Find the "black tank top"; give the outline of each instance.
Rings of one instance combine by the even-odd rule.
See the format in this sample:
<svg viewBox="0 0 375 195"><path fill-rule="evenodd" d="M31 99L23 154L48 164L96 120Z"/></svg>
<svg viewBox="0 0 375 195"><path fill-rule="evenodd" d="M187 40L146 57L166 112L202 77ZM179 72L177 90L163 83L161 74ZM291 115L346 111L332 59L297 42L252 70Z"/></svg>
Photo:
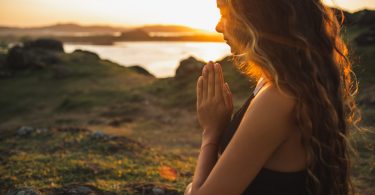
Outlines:
<svg viewBox="0 0 375 195"><path fill-rule="evenodd" d="M263 167L258 174L241 195L308 195L306 188L305 179L307 175L307 171L305 170L293 172L284 172L276 171ZM249 105L254 96L253 92L250 96L238 111L234 115L231 121L228 125L223 133L220 144L218 152L218 157L220 157L236 131L241 121L243 116Z"/></svg>

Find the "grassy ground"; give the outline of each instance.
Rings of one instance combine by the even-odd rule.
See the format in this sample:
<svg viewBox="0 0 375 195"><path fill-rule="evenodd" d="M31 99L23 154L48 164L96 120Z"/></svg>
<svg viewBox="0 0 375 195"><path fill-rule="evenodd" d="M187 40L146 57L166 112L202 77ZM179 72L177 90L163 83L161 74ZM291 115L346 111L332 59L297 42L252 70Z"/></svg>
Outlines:
<svg viewBox="0 0 375 195"><path fill-rule="evenodd" d="M1 180L0 178L1 189L5 189L16 186L32 186L46 192L51 192L55 188L72 183L82 183L94 186L109 192L122 193L129 193L136 192L130 186L140 183L152 183L160 187L166 186L171 192L181 190L187 181L193 167L192 166L194 159L173 155L162 155L150 148L140 143L122 136L102 137L95 136L96 134L87 129L81 128L59 128L46 131L35 132L26 136L21 136L17 135L13 132L8 133L6 137L3 137L0 146L2 165L0 169ZM178 172L180 178L177 181L174 176L163 176L162 167L171 167Z"/></svg>

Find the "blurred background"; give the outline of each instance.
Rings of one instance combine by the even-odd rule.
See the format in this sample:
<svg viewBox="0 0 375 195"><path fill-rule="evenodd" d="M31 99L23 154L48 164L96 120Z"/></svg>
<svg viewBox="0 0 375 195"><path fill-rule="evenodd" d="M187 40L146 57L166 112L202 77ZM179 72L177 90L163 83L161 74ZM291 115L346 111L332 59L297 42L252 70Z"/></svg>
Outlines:
<svg viewBox="0 0 375 195"><path fill-rule="evenodd" d="M196 116L195 103L196 99L195 86L204 64L210 60L219 62L223 66L224 76L231 88L234 98L235 112L254 89L256 83L238 72L230 61L230 47L226 45L221 34L215 33L215 27L221 15L214 0L207 1L139 0L79 0L1 0L0 8L0 194L159 194L182 194L187 184L191 182L199 151L201 131ZM353 1L337 0L324 2L337 10L343 10L345 18L341 35L350 48L354 71L359 82L359 94L356 99L363 115L362 127L373 130L375 125L375 0L359 0ZM359 188L361 194L375 194L375 174L374 135L364 134L352 137L360 154L353 172L355 186Z"/></svg>

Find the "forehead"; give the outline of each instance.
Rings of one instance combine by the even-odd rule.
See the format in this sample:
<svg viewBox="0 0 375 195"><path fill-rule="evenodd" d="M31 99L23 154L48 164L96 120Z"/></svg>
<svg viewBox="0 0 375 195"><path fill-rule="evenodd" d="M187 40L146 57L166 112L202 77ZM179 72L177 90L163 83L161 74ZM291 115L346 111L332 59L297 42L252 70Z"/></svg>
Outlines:
<svg viewBox="0 0 375 195"><path fill-rule="evenodd" d="M226 7L227 4L227 0L216 0L217 4L217 7L220 8Z"/></svg>

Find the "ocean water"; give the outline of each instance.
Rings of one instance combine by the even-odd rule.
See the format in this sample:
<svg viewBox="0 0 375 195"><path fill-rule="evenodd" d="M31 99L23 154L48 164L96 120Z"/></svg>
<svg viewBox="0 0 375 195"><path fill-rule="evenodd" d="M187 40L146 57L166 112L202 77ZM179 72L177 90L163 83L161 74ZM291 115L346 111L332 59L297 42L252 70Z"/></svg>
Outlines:
<svg viewBox="0 0 375 195"><path fill-rule="evenodd" d="M107 59L123 66L139 65L147 70L152 74L159 78L170 77L175 75L175 72L181 60L185 59L191 56L195 57L197 59L207 62L210 60L214 61L219 60L226 56L230 55L230 47L225 43L201 42L118 42L113 45L108 46L94 45L64 44L65 51L69 53L74 51L76 49L81 49L91 51L96 53L103 59Z"/></svg>

